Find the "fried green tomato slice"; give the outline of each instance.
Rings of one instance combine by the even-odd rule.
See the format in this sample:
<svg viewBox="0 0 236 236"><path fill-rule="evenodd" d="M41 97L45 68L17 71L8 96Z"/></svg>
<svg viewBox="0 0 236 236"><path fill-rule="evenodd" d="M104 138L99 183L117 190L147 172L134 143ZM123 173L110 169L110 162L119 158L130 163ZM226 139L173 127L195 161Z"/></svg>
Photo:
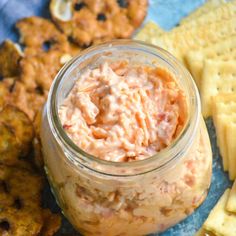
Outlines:
<svg viewBox="0 0 236 236"><path fill-rule="evenodd" d="M0 235L22 236L29 235L36 235L51 236L57 231L61 223L61 219L60 215L54 214L48 209L43 209L41 206L41 194L43 186L43 177L36 173L33 169L29 170L17 167L8 167L4 165L0 165L0 231Z"/></svg>
<svg viewBox="0 0 236 236"><path fill-rule="evenodd" d="M0 165L0 179L1 183L4 183L3 192L11 197L16 201L14 204L17 208L25 208L23 207L35 208L40 207L41 203L41 193L43 186L43 177L33 171L33 169L29 170L21 167ZM0 208L3 208L2 204L0 201ZM1 187L0 190L1 193Z"/></svg>
<svg viewBox="0 0 236 236"><path fill-rule="evenodd" d="M9 167L4 165L0 165L0 199L3 201L0 201L0 235L12 235L16 236L31 235L38 235L43 225L42 211L40 207L41 199L42 181L42 177L30 171L23 168L15 167Z"/></svg>
<svg viewBox="0 0 236 236"><path fill-rule="evenodd" d="M0 110L1 110L8 100L10 95L9 88L8 84L2 81L0 81ZM1 63L0 65L1 67Z"/></svg>
<svg viewBox="0 0 236 236"><path fill-rule="evenodd" d="M8 126L12 131L15 135L16 138L19 145L20 151L21 156L25 156L28 154L32 144L32 140L34 135L34 132L32 123L26 114L18 108L11 105L7 105L1 110L0 115L0 123L2 123Z"/></svg>
<svg viewBox="0 0 236 236"><path fill-rule="evenodd" d="M59 214L54 214L48 209L43 209L43 214L44 224L41 231L41 235L47 236L51 236L55 234L57 232L61 225L61 218Z"/></svg>
<svg viewBox="0 0 236 236"><path fill-rule="evenodd" d="M0 46L0 76L5 77L10 77L17 76L19 73L19 62L20 60L23 56L23 54L18 44L16 44L9 40L5 40Z"/></svg>
<svg viewBox="0 0 236 236"><path fill-rule="evenodd" d="M43 220L42 216L41 211L37 211L34 209L20 209L20 210L14 207L7 207L0 211L0 235L9 236L17 236L36 235L40 235L40 232L43 224Z"/></svg>
<svg viewBox="0 0 236 236"><path fill-rule="evenodd" d="M3 163L8 165L12 165L17 164L19 155L20 154L19 149L19 144L14 133L12 129L4 123L0 123L0 163Z"/></svg>

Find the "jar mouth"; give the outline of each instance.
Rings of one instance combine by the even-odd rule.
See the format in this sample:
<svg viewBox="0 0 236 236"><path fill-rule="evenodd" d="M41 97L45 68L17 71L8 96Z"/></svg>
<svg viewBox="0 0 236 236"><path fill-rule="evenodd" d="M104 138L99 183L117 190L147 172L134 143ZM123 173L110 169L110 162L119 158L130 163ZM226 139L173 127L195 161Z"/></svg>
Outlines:
<svg viewBox="0 0 236 236"><path fill-rule="evenodd" d="M55 78L50 90L46 106L49 125L56 140L63 150L71 164L85 167L100 174L112 176L122 176L120 177L139 175L159 169L163 169L181 157L191 145L194 139L200 119L200 100L197 88L190 74L184 66L168 52L163 49L153 45L147 44L143 42L135 40L115 40L95 46L93 46L83 51L69 62L65 65L64 65ZM78 65L101 52L108 53L112 50L124 50L126 49L140 51L162 59L169 66L183 79L184 92L188 93L186 97L188 101L188 117L181 132L170 145L151 156L146 159L128 162L116 162L103 160L86 152L77 146L66 133L61 123L58 112L58 103L59 97L58 92L61 88L62 84L65 83L68 73L72 71L74 65ZM111 166L113 169L109 170ZM75 81L79 78L77 77Z"/></svg>

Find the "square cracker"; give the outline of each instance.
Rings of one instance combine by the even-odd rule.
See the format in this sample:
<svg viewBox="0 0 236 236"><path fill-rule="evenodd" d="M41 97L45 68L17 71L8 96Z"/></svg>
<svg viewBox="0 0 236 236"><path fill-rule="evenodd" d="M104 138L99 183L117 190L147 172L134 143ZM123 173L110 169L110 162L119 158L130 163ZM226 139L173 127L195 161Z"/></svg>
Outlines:
<svg viewBox="0 0 236 236"><path fill-rule="evenodd" d="M214 23L217 21L225 20L230 19L234 16L236 15L236 1L228 2L224 0L209 0L207 3L193 12L192 16L193 22L191 19L191 22L187 20L188 17L184 18L183 21L186 24L179 24L182 26L174 28L172 31L178 32L179 31L180 32L185 29L207 24ZM151 21L150 21L145 24L145 25L142 30L137 33L135 37L135 39L136 39L148 42L149 39L150 41L150 37L156 37L166 33L164 30L155 23ZM198 10L203 9L200 11Z"/></svg>
<svg viewBox="0 0 236 236"><path fill-rule="evenodd" d="M191 21L187 22L186 22L178 27L172 30L174 31L180 31L184 29L189 29L193 27L197 27L201 25L207 25L215 22L229 19L236 16L236 2L235 0L233 1L223 3L209 11L202 15L198 17Z"/></svg>
<svg viewBox="0 0 236 236"><path fill-rule="evenodd" d="M226 2L225 0L208 0L208 1L190 14L181 20L180 25L183 25L189 22L194 20L199 17L213 10L222 4Z"/></svg>
<svg viewBox="0 0 236 236"><path fill-rule="evenodd" d="M175 56L181 61L184 62L185 56L190 50L198 50L205 47L209 46L233 35L236 35L236 22L234 16L228 20L224 20L205 25L202 25L188 29L184 29L177 32L170 32L157 37L150 38L149 42L153 44L161 47L167 50Z"/></svg>
<svg viewBox="0 0 236 236"><path fill-rule="evenodd" d="M157 37L165 33L166 32L155 23L151 21L148 21L143 28L136 34L134 38L138 40L145 41L145 42L149 42L150 39L154 37Z"/></svg>
<svg viewBox="0 0 236 236"><path fill-rule="evenodd" d="M213 233L202 228L201 229L200 228L194 236L215 236L215 234L213 234Z"/></svg>
<svg viewBox="0 0 236 236"><path fill-rule="evenodd" d="M231 213L226 211L225 208L229 196L230 190L231 189L227 189L222 196L218 202L212 210L209 215L203 226L203 228L212 232L217 235L228 236L235 236L236 234L236 214Z"/></svg>
<svg viewBox="0 0 236 236"><path fill-rule="evenodd" d="M227 211L236 213L236 180L233 185L231 190L230 191L226 206L226 209Z"/></svg>
<svg viewBox="0 0 236 236"><path fill-rule="evenodd" d="M221 93L231 93L231 94L236 92L236 68L235 64L236 62L235 60L227 61L228 62L221 61L205 60L204 65L201 82L200 86L201 90L202 112L204 117L207 117L212 115L212 98L217 95Z"/></svg>
<svg viewBox="0 0 236 236"><path fill-rule="evenodd" d="M217 141L223 161L223 166L225 171L228 170L229 170L229 174L230 172L232 176L233 171L232 168L234 165L234 159L230 158L229 155L228 151L229 149L227 143L227 127L228 123L232 121L232 119L236 119L236 115L235 114L231 116L232 115L228 115L222 114L220 115L219 115L215 118L217 123L216 128L217 137Z"/></svg>
<svg viewBox="0 0 236 236"><path fill-rule="evenodd" d="M215 59L225 61L232 60L236 60L236 35L231 37L230 37L210 46L196 51L192 51L188 52L185 59L186 59L186 63L191 73L194 78L199 89L200 87L200 81L204 64L204 60L209 59Z"/></svg>
<svg viewBox="0 0 236 236"><path fill-rule="evenodd" d="M226 126L226 134L227 152L229 164L229 176L230 180L235 180L236 178L236 113L233 118L233 116L232 116L230 121Z"/></svg>
<svg viewBox="0 0 236 236"><path fill-rule="evenodd" d="M220 94L218 95L212 99L213 117L213 121L216 129L217 139L217 143L220 149L220 153L223 159L223 166L225 171L229 169L228 151L227 147L226 136L226 126L228 122L229 122L236 117L236 94Z"/></svg>

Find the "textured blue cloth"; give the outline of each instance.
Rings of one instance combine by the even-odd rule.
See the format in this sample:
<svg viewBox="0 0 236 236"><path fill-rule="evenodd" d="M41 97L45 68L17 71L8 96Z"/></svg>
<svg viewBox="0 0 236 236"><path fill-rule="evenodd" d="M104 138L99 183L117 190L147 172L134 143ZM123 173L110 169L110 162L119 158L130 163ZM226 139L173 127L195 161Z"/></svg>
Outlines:
<svg viewBox="0 0 236 236"><path fill-rule="evenodd" d="M200 227L206 218L210 210L215 204L226 188L231 184L228 179L226 174L222 170L221 158L219 157L219 153L216 144L216 140L214 128L211 120L207 120L207 125L210 136L214 155L212 185L209 194L205 202L190 216L185 220L167 231L159 235L162 236L192 236ZM48 8L49 0L0 0L0 42L7 38L15 40L19 37L14 27L15 22L20 18L33 15L42 16L48 18L49 16ZM150 0L150 5L146 21L151 19L156 22L165 29L169 30L173 27L178 24L179 20L190 12L194 10L204 2L203 0ZM44 205L56 211L61 211L57 206L48 186L46 187L44 194ZM57 235L68 235L73 236L80 235L73 230L73 229L66 219L63 219L63 224L61 229Z"/></svg>

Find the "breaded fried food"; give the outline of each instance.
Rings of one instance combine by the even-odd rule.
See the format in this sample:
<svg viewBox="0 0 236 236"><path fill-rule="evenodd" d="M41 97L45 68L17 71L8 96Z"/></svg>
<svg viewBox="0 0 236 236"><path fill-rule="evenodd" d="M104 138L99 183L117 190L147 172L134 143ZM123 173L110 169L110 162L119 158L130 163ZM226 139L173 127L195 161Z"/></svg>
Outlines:
<svg viewBox="0 0 236 236"><path fill-rule="evenodd" d="M19 62L22 57L23 57L23 53L20 48L18 44L16 44L9 40L5 40L0 46L0 76L5 77L10 77L18 75L19 71Z"/></svg>
<svg viewBox="0 0 236 236"><path fill-rule="evenodd" d="M24 18L17 22L16 27L18 28L20 35L20 42L25 45L25 56L20 62L20 81L24 84L27 92L35 93L35 90L40 91L44 95L47 93L54 78L62 66L81 50L81 48L74 44L68 41L66 35L60 32L53 23L46 19L34 16L32 17Z"/></svg>
<svg viewBox="0 0 236 236"><path fill-rule="evenodd" d="M19 210L14 207L3 207L5 208L0 211L0 235L13 236L39 235L43 224L43 220L40 211L36 211L32 209L23 209Z"/></svg>
<svg viewBox="0 0 236 236"><path fill-rule="evenodd" d="M33 92L36 90L40 90L44 93L43 94L49 90L52 82L54 78L60 69L63 65L61 62L61 58L64 54L65 53L55 51L52 51L48 52L44 52L37 54L39 55L29 56L25 57L20 63L21 71L20 79L25 86L28 92Z"/></svg>
<svg viewBox="0 0 236 236"><path fill-rule="evenodd" d="M10 165L16 164L18 161L18 160L20 153L19 144L16 138L14 131L8 126L4 123L0 123L0 163L6 163Z"/></svg>
<svg viewBox="0 0 236 236"><path fill-rule="evenodd" d="M80 1L74 0L70 1L56 0L51 0L50 7L51 16L60 29L69 37L73 39L73 41L77 43L81 46L88 46L99 41L110 40L116 38L129 38L135 30L137 28L142 24L147 12L148 0L107 0L103 1L97 0L86 0Z"/></svg>
<svg viewBox="0 0 236 236"><path fill-rule="evenodd" d="M8 200L0 203L0 229L1 235L37 235L40 231L43 224L43 220L41 214L40 206L41 202L42 178L38 175L25 169L22 169L18 167L8 167L0 164L0 180L2 187L0 190L0 195L2 199L4 195Z"/></svg>
<svg viewBox="0 0 236 236"><path fill-rule="evenodd" d="M11 129L11 130L15 135L16 139L18 143L21 156L26 156L28 153L31 147L34 134L33 126L28 116L22 111L16 107L11 105L6 105L0 112L0 123L4 124Z"/></svg>
<svg viewBox="0 0 236 236"><path fill-rule="evenodd" d="M11 90L10 94L10 98L8 99L8 103L13 104L26 113L29 117L31 121L33 121L36 114L42 107L45 102L47 98L47 93L43 94L42 93L41 91L35 90L31 91L27 91L25 84L20 81L16 81L12 87Z"/></svg>
<svg viewBox="0 0 236 236"><path fill-rule="evenodd" d="M43 171L44 164L42 150L42 146L41 141L39 137L35 137L33 140L33 154L34 162L36 166L39 169L37 170Z"/></svg>
<svg viewBox="0 0 236 236"><path fill-rule="evenodd" d="M25 18L20 20L16 23L16 27L20 34L20 41L25 47L25 55L36 55L40 52L60 52L67 53L73 55L77 54L81 49L76 45L68 41L66 35L60 32L53 23L46 19L40 17L33 16Z"/></svg>
<svg viewBox="0 0 236 236"><path fill-rule="evenodd" d="M6 78L1 81L0 82L0 111L2 110L5 105L10 104L16 107L22 111L27 114L31 121L34 121L35 117L35 116L39 110L41 110L47 98L47 93L46 91L43 95L41 91L35 90L31 92L30 92L26 90L26 86L16 77L16 78L12 77L14 78Z"/></svg>
<svg viewBox="0 0 236 236"><path fill-rule="evenodd" d="M35 134L35 136L33 140L34 154L34 161L39 170L42 170L43 168L43 164L44 164L43 160L42 147L40 137L40 130L42 118L42 109L40 109L37 113L33 122Z"/></svg>
<svg viewBox="0 0 236 236"><path fill-rule="evenodd" d="M10 92L9 94L9 90L5 83L4 84L1 80L0 83L0 111L4 105L5 105L6 101L8 99Z"/></svg>
<svg viewBox="0 0 236 236"><path fill-rule="evenodd" d="M40 135L40 131L42 119L42 114L43 110L41 108L37 113L34 119L33 124L35 132L35 134L39 139Z"/></svg>
<svg viewBox="0 0 236 236"><path fill-rule="evenodd" d="M54 235L60 227L61 223L61 217L57 214L53 214L48 210L50 213L50 217L45 218L44 214L41 210L35 211L35 209L23 209L19 210L14 207L7 207L2 211L0 211L0 235L9 236L32 236L30 235L50 236Z"/></svg>
<svg viewBox="0 0 236 236"><path fill-rule="evenodd" d="M28 156L23 158L22 155L21 151L21 147L18 141L12 128L3 123L0 123L0 164L3 164L9 166L16 166L30 170L32 167L32 160ZM1 201L1 196L0 198L0 203Z"/></svg>
<svg viewBox="0 0 236 236"><path fill-rule="evenodd" d="M56 214L52 214L50 210L48 209L43 209L43 214L44 224L42 228L40 233L44 236L51 236L55 234L60 227L61 223L61 219L60 215Z"/></svg>
<svg viewBox="0 0 236 236"><path fill-rule="evenodd" d="M12 167L8 167L4 165L0 165L0 181L4 182L6 187L5 188L5 193L12 197L16 201L17 199L18 208L27 207L31 207L31 208L35 207L40 207L41 203L41 193L43 186L43 178L39 175L30 170L24 168ZM11 206L13 205L9 205L7 206Z"/></svg>
<svg viewBox="0 0 236 236"><path fill-rule="evenodd" d="M42 18L34 16L30 17L19 20L16 24L16 26L19 31L20 35L20 43L21 43L27 47L32 48L36 49L35 50L33 54L40 51L51 50L66 50L67 44L68 44L66 36L59 31L49 20ZM26 53L27 55L27 50Z"/></svg>
<svg viewBox="0 0 236 236"><path fill-rule="evenodd" d="M26 90L26 86L16 77L12 77L14 78L5 78L1 81L0 82L0 110L7 104L11 104L15 106L27 114L29 118L33 121L36 114L42 107L45 102L47 98L47 93L46 91L43 95L41 91L35 90L31 92L30 92Z"/></svg>
<svg viewBox="0 0 236 236"><path fill-rule="evenodd" d="M43 178L32 170L28 170L23 168L15 167L8 167L0 164L0 234L3 235L21 236L30 235L37 235L50 236L57 231L61 223L60 216L56 214L52 214L49 209L41 209L41 193L43 186Z"/></svg>

